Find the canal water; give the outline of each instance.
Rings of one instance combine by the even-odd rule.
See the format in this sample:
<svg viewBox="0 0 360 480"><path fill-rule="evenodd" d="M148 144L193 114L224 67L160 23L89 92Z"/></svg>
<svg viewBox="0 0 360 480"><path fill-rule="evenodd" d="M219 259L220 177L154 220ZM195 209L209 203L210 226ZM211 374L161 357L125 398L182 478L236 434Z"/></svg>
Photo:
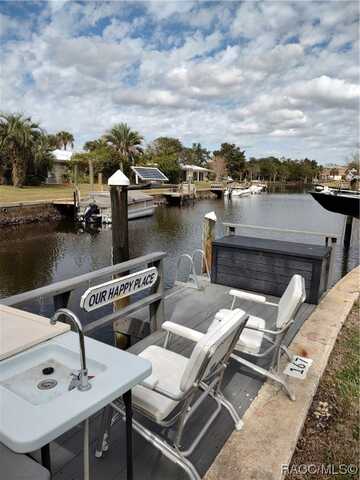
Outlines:
<svg viewBox="0 0 360 480"><path fill-rule="evenodd" d="M201 248L202 222L204 216L207 212L214 211L218 217L217 237L223 236L222 222L229 222L336 234L340 237L337 249L336 278L339 278L359 263L358 240L358 231L355 231L353 243L348 253L344 252L341 241L344 225L344 216L325 211L308 193L267 193L229 200L201 200L192 205L181 207L157 207L155 216L129 221L130 253L132 258L155 251L165 251L168 255L165 262L166 286L171 286L174 282L176 259L183 253L190 253L197 248ZM85 230L68 221L58 223L38 224L2 228L0 232L0 298L26 291L97 269L111 264L111 228ZM273 234L256 232L244 229L241 233L252 236L259 236L304 242L319 243L321 239L304 234L298 236ZM46 314L51 308L45 299L40 299L39 313Z"/></svg>

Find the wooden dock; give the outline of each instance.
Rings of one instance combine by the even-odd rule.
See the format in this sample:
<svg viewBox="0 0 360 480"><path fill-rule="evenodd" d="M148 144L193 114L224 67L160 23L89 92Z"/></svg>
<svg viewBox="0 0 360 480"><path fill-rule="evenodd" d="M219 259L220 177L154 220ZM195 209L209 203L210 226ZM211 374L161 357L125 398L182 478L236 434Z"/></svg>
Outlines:
<svg viewBox="0 0 360 480"><path fill-rule="evenodd" d="M221 308L229 308L231 301L227 287L209 283L205 290L201 291L180 287L166 292L165 303L165 319L205 332L216 312ZM99 421L99 414L91 418L91 479L113 480L126 478L125 465L125 430L123 422L118 422L112 429L112 442L110 450L101 460L94 457L96 432ZM134 479L139 480L188 480L182 469L169 461L141 437L134 433ZM51 450L54 480L82 480L82 427L78 426L65 434L51 444ZM242 416L255 397L264 380L253 373L246 372L245 368L232 361L224 377L224 393ZM201 475L205 474L233 430L233 424L227 412L223 410L208 433L196 449L191 458ZM254 315L262 316L266 320L268 329L275 323L275 309L241 300L239 307ZM161 344L164 339L164 333L160 330L147 337L130 348L133 353L138 353L151 344ZM313 305L304 304L298 312L295 323L289 334L288 342L291 340L304 321L314 309ZM169 348L188 357L193 345L185 339L174 339ZM207 412L207 408L212 409L213 405L204 404L201 414L195 416L187 428L190 436L197 432ZM147 312L143 310L135 315L143 321L149 321ZM268 297L272 301L277 301L276 297Z"/></svg>
<svg viewBox="0 0 360 480"><path fill-rule="evenodd" d="M181 206L186 203L190 202L194 202L196 198L196 190L195 185L191 183L184 183L179 185L175 188L162 194L168 204L171 205Z"/></svg>
<svg viewBox="0 0 360 480"><path fill-rule="evenodd" d="M215 194L216 195L218 199L223 198L226 188L221 184L211 184L210 189L211 193Z"/></svg>

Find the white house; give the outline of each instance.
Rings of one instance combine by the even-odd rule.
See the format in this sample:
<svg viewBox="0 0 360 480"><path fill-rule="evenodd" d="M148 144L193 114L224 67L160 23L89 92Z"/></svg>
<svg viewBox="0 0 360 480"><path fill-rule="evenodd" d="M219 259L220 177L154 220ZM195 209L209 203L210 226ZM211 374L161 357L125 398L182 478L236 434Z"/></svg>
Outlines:
<svg viewBox="0 0 360 480"><path fill-rule="evenodd" d="M213 171L196 165L191 165L185 164L187 165L181 165L181 167L185 174L185 179L188 180L190 179L196 181L202 181L207 180L208 176L208 174Z"/></svg>
<svg viewBox="0 0 360 480"><path fill-rule="evenodd" d="M54 164L52 170L48 172L48 175L46 183L51 184L60 184L64 183L65 175L67 171L67 164L71 159L73 152L71 151L57 149L52 152L55 157Z"/></svg>

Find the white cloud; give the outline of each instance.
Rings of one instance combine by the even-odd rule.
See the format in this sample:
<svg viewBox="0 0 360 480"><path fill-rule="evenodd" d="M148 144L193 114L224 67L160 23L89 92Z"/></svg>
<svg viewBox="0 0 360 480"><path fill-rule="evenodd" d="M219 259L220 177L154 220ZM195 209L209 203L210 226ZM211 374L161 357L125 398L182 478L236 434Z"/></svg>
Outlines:
<svg viewBox="0 0 360 480"><path fill-rule="evenodd" d="M247 155L264 155L276 151L288 156L300 154L326 161L342 161L357 141L358 129L359 73L357 20L358 9L354 2L254 2L205 4L201 2L94 2L80 3L74 1L51 3L35 18L22 19L0 13L0 26L5 42L1 53L0 92L2 109L30 114L50 131L69 129L75 134L78 149L87 140L100 135L115 122L125 121L142 133L148 142L160 135L178 136L186 145L199 140L210 148L216 148L223 140L252 146ZM21 38L15 32L27 32Z"/></svg>
<svg viewBox="0 0 360 480"><path fill-rule="evenodd" d="M289 94L293 97L308 100L326 108L348 108L357 110L359 106L360 94L360 85L353 84L349 83L342 79L328 77L324 75L318 78L315 78L306 82L296 84L288 89Z"/></svg>
<svg viewBox="0 0 360 480"><path fill-rule="evenodd" d="M186 0L174 1L151 0L147 0L145 3L149 13L157 19L159 20L163 20L174 15L187 13L193 9L195 2Z"/></svg>

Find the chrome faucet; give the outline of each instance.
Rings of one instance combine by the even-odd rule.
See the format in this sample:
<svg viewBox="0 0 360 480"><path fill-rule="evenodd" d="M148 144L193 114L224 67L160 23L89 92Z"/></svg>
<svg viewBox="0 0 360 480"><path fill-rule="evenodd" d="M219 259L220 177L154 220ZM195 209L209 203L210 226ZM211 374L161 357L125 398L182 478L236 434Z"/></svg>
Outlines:
<svg viewBox="0 0 360 480"><path fill-rule="evenodd" d="M50 325L55 325L58 320L62 316L66 317L74 326L79 336L80 350L80 354L81 368L77 375L77 388L82 391L90 390L91 384L89 383L88 374L86 363L85 346L83 329L80 321L77 317L71 310L64 308L58 309L50 320Z"/></svg>

